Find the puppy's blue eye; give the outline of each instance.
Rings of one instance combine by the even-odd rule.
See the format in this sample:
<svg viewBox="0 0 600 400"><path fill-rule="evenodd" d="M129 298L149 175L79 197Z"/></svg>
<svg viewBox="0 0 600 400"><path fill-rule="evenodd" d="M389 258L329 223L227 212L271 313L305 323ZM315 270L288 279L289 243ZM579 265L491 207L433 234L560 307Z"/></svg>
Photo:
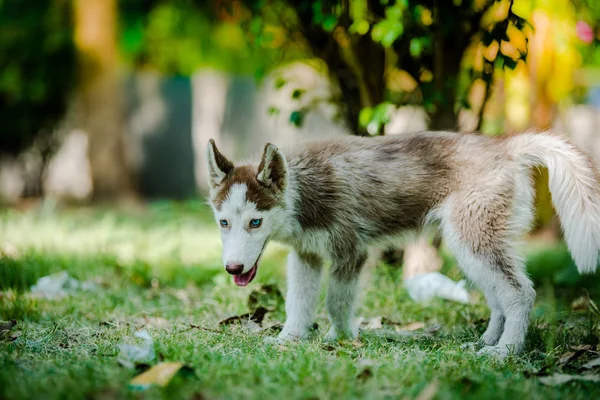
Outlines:
<svg viewBox="0 0 600 400"><path fill-rule="evenodd" d="M220 223L221 227L225 227L224 228L228 226L228 221L226 220L220 220Z"/></svg>
<svg viewBox="0 0 600 400"><path fill-rule="evenodd" d="M250 227L255 228L256 228L260 227L262 223L262 219L252 219L250 222Z"/></svg>

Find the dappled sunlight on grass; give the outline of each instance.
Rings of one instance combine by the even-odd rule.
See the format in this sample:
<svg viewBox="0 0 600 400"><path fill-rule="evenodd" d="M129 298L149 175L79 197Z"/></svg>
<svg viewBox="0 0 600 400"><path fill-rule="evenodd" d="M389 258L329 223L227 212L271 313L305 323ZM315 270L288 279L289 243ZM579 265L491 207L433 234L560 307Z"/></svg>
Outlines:
<svg viewBox="0 0 600 400"><path fill-rule="evenodd" d="M17 320L16 328L0 341L0 387L9 388L8 397L81 398L102 395L112 398L130 397L129 380L139 372L122 367L117 363L118 345L140 328L146 329L154 340L160 360L182 362L194 369L192 376L146 392L149 397L190 398L333 398L375 398L414 397L434 383L439 398L522 398L531 396L582 399L599 390L592 383L579 382L554 388L539 384L535 371L575 373L595 354L588 352L568 365L560 362L562 355L583 344L597 351L600 316L593 313L590 303L598 300L599 276L577 276L564 244L536 244L528 248L529 271L538 291L525 353L502 364L462 346L480 338L490 316L482 294L470 287L474 302L466 305L436 299L425 304L413 302L402 284L402 268L379 265L368 278L357 315L367 320L382 320L386 330L363 327L358 340L326 344L322 338L329 327L323 290L318 305L315 331L310 340L299 344L274 345L265 343L265 337L273 337L284 320L285 259L288 249L273 243L267 248L255 282L244 288L237 287L221 265L219 231L209 209L200 202L180 203L151 203L142 211L128 213L97 208L61 210L0 211L0 320ZM33 296L29 289L40 277L63 270L82 282L91 279L97 286L93 291L76 291L61 299L50 300ZM241 322L223 325L225 319L254 311L258 304L269 309L260 325ZM443 272L455 280L464 278L450 254L443 248Z"/></svg>

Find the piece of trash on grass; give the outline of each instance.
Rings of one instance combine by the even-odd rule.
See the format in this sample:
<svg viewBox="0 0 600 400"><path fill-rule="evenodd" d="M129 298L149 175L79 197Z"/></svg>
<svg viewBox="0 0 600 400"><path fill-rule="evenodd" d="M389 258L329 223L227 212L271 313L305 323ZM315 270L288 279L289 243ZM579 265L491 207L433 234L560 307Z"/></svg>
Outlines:
<svg viewBox="0 0 600 400"><path fill-rule="evenodd" d="M142 340L142 344L141 345L126 343L121 343L117 345L120 351L116 361L125 367L133 369L138 364L148 363L154 360L156 356L154 349L154 343L148 332L145 330L141 330L134 333L134 336Z"/></svg>
<svg viewBox="0 0 600 400"><path fill-rule="evenodd" d="M179 362L162 362L152 367L148 370L138 375L131 380L129 386L135 389L141 390L145 390L153 386L157 386L164 387L172 380L175 375L183 369L191 370L192 369Z"/></svg>
<svg viewBox="0 0 600 400"><path fill-rule="evenodd" d="M35 297L50 299L60 299L68 296L78 290L89 291L97 288L97 284L92 281L79 282L77 279L73 278L65 271L61 271L41 278L31 288L31 294Z"/></svg>
<svg viewBox="0 0 600 400"><path fill-rule="evenodd" d="M567 383L574 380L594 382L600 382L600 376L596 375L572 375L556 373L555 374L538 378L539 381L544 384L550 386L555 386Z"/></svg>
<svg viewBox="0 0 600 400"><path fill-rule="evenodd" d="M469 294L465 286L467 281L463 280L457 282L438 272L431 272L410 277L404 281L404 285L412 299L418 302L425 302L437 297L462 303L470 303Z"/></svg>

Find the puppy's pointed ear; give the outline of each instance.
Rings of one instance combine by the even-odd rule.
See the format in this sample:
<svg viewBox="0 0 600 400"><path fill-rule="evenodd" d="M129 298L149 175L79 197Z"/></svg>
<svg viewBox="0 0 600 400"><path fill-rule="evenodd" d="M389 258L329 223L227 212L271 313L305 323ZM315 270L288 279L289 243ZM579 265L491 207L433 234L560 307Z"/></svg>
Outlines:
<svg viewBox="0 0 600 400"><path fill-rule="evenodd" d="M284 191L287 184L287 163L285 157L281 151L275 146L273 144L267 143L264 149L263 156L258 168L257 180L264 186L280 191Z"/></svg>
<svg viewBox="0 0 600 400"><path fill-rule="evenodd" d="M210 138L207 150L208 178L211 190L220 185L229 173L233 171L235 165L219 152L213 139Z"/></svg>

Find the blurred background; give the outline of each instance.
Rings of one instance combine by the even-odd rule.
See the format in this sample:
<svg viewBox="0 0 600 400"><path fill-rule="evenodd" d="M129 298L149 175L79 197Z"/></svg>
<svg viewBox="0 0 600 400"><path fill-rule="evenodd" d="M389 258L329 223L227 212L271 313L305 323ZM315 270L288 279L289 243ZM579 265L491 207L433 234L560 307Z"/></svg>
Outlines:
<svg viewBox="0 0 600 400"><path fill-rule="evenodd" d="M39 0L33 1L1 0L0 7L0 195L4 204L22 203L24 199L48 198L65 202L111 201L197 198L205 193L204 151L208 138L215 138L226 153L237 160L256 154L268 139L282 146L312 137L348 134L371 135L392 134L425 129L457 129L491 135L554 127L571 136L600 161L600 143L597 132L600 121L600 4L593 0L455 0L451 1L377 0ZM541 221L551 221L552 207L542 207ZM548 196L541 178L538 190L541 205Z"/></svg>

